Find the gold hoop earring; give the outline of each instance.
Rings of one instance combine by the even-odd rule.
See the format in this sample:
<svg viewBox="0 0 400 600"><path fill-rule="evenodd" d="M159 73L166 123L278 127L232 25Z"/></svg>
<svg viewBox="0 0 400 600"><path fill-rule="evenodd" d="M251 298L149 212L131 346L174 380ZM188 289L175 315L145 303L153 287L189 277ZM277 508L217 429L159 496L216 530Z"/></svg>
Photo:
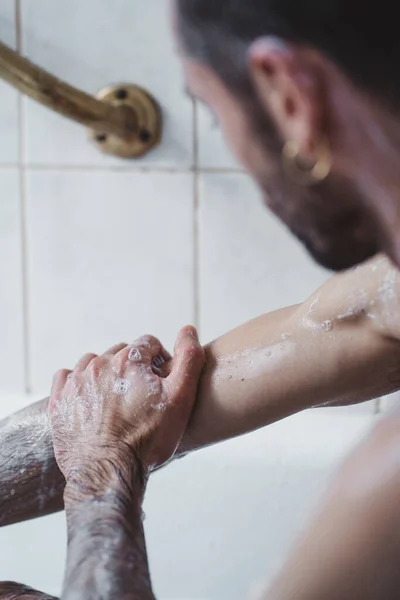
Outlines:
<svg viewBox="0 0 400 600"><path fill-rule="evenodd" d="M294 141L289 141L285 143L282 153L282 161L284 170L295 183L305 186L311 186L320 183L326 179L330 173L332 168L332 155L328 144L325 140L319 144L317 151L317 160L313 163L301 157L300 152L300 147L298 143Z"/></svg>

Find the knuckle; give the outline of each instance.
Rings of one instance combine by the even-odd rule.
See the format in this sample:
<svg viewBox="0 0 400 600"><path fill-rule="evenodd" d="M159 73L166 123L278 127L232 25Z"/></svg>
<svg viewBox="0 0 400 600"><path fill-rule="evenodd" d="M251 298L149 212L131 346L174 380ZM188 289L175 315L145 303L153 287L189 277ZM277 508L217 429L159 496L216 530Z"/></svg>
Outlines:
<svg viewBox="0 0 400 600"><path fill-rule="evenodd" d="M87 368L87 369L91 375L97 377L100 373L105 365L105 362L103 358L96 356L94 356L90 362Z"/></svg>
<svg viewBox="0 0 400 600"><path fill-rule="evenodd" d="M159 340L155 337L151 335L145 335L140 337L135 341L135 345L142 346L149 348L153 347L160 344Z"/></svg>
<svg viewBox="0 0 400 600"><path fill-rule="evenodd" d="M113 354L123 350L127 345L127 344L122 342L117 344L116 344L107 350L104 354L104 356L113 355Z"/></svg>
<svg viewBox="0 0 400 600"><path fill-rule="evenodd" d="M95 357L96 359L97 355L93 353L87 353L79 360L77 365L78 369L81 369L85 367L85 366L89 366L91 362Z"/></svg>
<svg viewBox="0 0 400 600"><path fill-rule="evenodd" d="M63 371L64 370L60 369L56 371L53 377L54 382L55 381L58 380L61 376L63 372Z"/></svg>

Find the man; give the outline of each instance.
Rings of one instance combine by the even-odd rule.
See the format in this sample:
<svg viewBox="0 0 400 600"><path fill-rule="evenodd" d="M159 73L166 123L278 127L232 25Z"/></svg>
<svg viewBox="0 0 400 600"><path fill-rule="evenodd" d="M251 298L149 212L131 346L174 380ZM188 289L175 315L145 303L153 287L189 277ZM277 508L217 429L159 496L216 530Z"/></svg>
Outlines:
<svg viewBox="0 0 400 600"><path fill-rule="evenodd" d="M304 243L318 262L334 270L346 268L360 262L382 250L400 267L399 117L400 81L398 74L400 54L396 22L396 5L390 0L383 0L377 5L359 0L248 0L172 0L174 27L183 62L188 87L191 94L208 105L219 121L230 147L264 192L266 203Z"/></svg>
<svg viewBox="0 0 400 600"><path fill-rule="evenodd" d="M176 31L185 55L185 68L190 89L213 108L239 158L267 192L269 205L287 222L320 262L337 270L352 265L383 249L399 266L398 201L397 119L387 107L396 91L397 60L391 3L380 5L379 22L375 11L357 2L300 3L259 0L248 1L179 0L174 3ZM354 402L398 389L397 274L386 261L372 263L356 272L336 277L307 303L267 317L209 347L208 360L183 450L246 432L309 406L311 402ZM45 403L3 425L4 448L23 447L27 453L29 477L16 476L18 459L9 451L4 472L4 490L14 487L27 502L18 515L15 502L7 504L5 523L59 509L63 482L53 460L49 430L44 435ZM31 421L38 423L32 434L42 454L30 456L26 441L32 441ZM304 586L304 598L319 597L318 581L310 577L310 585L318 585L314 590ZM293 591L278 585L275 598L293 598ZM397 429L386 425L387 437L395 444ZM372 444L380 449L376 454L387 459L386 444ZM342 588L335 578L324 596ZM291 378L281 379L284 366L290 367ZM249 350L259 362L259 370L252 367ZM339 517L334 533L342 531ZM386 553L381 554L380 566L385 564ZM350 598L359 592L348 587ZM286 331L291 339L281 340ZM362 8L362 23L357 11ZM290 575L282 578L288 584Z"/></svg>

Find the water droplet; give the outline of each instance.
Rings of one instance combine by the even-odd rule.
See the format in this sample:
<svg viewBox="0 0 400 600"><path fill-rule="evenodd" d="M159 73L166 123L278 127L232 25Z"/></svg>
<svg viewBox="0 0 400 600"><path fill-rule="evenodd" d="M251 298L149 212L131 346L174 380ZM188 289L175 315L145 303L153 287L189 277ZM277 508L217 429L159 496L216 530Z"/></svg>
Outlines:
<svg viewBox="0 0 400 600"><path fill-rule="evenodd" d="M15 494L15 489L11 489L10 494L12 496L16 495Z"/></svg>
<svg viewBox="0 0 400 600"><path fill-rule="evenodd" d="M283 333L281 336L282 339L285 340L289 338L290 336L290 334L288 333Z"/></svg>
<svg viewBox="0 0 400 600"><path fill-rule="evenodd" d="M333 326L333 324L331 320L327 320L323 322L321 326L324 332L329 332L332 330Z"/></svg>

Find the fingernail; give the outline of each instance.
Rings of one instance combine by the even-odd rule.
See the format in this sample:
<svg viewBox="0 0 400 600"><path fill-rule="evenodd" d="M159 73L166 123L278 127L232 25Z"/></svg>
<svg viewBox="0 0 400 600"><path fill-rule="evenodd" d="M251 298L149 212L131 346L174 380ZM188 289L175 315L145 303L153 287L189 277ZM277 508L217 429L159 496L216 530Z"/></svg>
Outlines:
<svg viewBox="0 0 400 600"><path fill-rule="evenodd" d="M157 368L158 367L159 367L166 362L165 361L162 356L157 356L153 361L153 366Z"/></svg>

